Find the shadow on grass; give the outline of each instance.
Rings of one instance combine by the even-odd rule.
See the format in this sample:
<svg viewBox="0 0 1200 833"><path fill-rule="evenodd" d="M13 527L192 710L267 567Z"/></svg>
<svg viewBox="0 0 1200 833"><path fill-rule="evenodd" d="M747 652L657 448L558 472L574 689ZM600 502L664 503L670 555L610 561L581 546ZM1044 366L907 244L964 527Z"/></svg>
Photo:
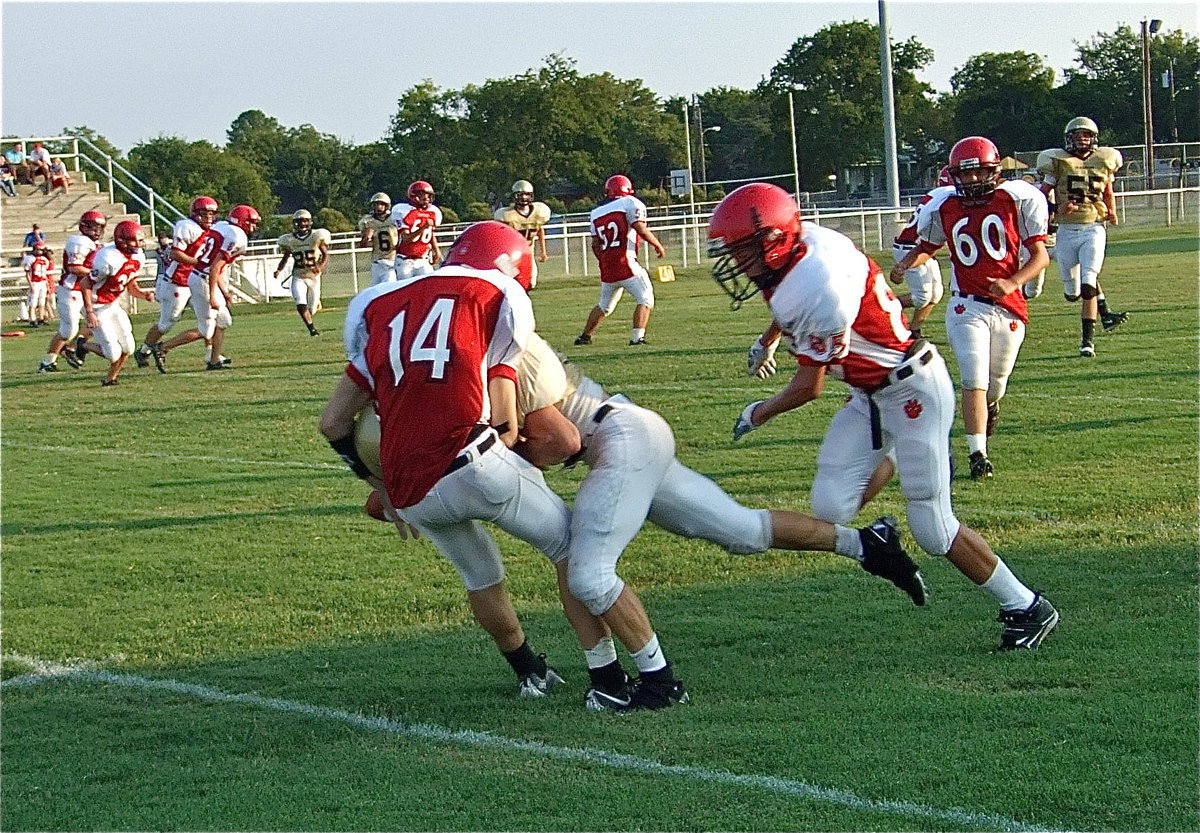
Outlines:
<svg viewBox="0 0 1200 833"><path fill-rule="evenodd" d="M0 535L39 535L102 530L127 531L141 531L177 527L187 527L211 525L220 526L236 521L293 517L335 517L360 516L363 512L362 505L355 504L293 508L256 512L225 512L217 514L166 518L148 518L120 521L109 519L69 522L42 525L11 523L0 525Z"/></svg>

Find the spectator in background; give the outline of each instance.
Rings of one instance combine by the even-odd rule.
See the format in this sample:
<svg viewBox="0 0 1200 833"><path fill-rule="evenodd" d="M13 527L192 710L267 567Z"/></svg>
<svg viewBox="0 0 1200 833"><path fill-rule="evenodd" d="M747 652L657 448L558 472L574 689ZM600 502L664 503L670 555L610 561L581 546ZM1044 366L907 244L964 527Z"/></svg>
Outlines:
<svg viewBox="0 0 1200 833"><path fill-rule="evenodd" d="M51 160L49 169L50 175L50 179L47 193L52 193L60 187L65 195L71 180L66 166L61 158L56 157Z"/></svg>
<svg viewBox="0 0 1200 833"><path fill-rule="evenodd" d="M41 230L39 224L34 223L31 231L25 235L23 246L30 249L40 246L44 246L46 242L44 234Z"/></svg>
<svg viewBox="0 0 1200 833"><path fill-rule="evenodd" d="M51 156L41 143L35 143L33 150L29 152L28 161L30 168L29 174L30 184L36 184L35 179L38 175L43 177L45 190L49 194L51 173L50 172Z"/></svg>
<svg viewBox="0 0 1200 833"><path fill-rule="evenodd" d="M23 148L23 144L18 142L13 144L12 148L5 152L5 157L12 167L18 182L24 182L28 183L30 181L29 166L26 155Z"/></svg>
<svg viewBox="0 0 1200 833"><path fill-rule="evenodd" d="M15 185L16 181L16 174L14 166L8 161L6 157L0 157L0 190L5 195L11 197L16 197Z"/></svg>

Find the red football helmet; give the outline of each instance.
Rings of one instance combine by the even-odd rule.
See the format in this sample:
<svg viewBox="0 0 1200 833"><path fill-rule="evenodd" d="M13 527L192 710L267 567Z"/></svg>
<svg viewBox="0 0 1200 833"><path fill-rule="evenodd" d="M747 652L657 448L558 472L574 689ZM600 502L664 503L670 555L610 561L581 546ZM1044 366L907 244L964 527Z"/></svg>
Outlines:
<svg viewBox="0 0 1200 833"><path fill-rule="evenodd" d="M954 185L948 166L943 166L937 176L936 184L938 187Z"/></svg>
<svg viewBox="0 0 1200 833"><path fill-rule="evenodd" d="M119 251L130 256L143 247L143 232L139 222L127 220L117 224L114 231L114 244Z"/></svg>
<svg viewBox="0 0 1200 833"><path fill-rule="evenodd" d="M261 216L257 210L251 206L243 204L234 207L228 214L228 222L231 224L240 228L248 235L254 233L261 222Z"/></svg>
<svg viewBox="0 0 1200 833"><path fill-rule="evenodd" d="M207 229L215 222L218 210L218 203L213 198L206 196L200 196L193 200L190 207L190 217L204 228Z"/></svg>
<svg viewBox="0 0 1200 833"><path fill-rule="evenodd" d="M426 181L418 180L410 184L407 191L408 201L414 206L420 208L427 208L432 202L434 195L434 190L432 185Z"/></svg>
<svg viewBox="0 0 1200 833"><path fill-rule="evenodd" d="M996 146L991 140L980 136L973 136L962 139L952 148L949 159L948 170L959 195L972 200L986 199L994 192L1001 179L1000 155ZM963 182L962 177L963 171L984 170L985 178L972 182Z"/></svg>
<svg viewBox="0 0 1200 833"><path fill-rule="evenodd" d="M618 174L609 177L606 181L605 186L605 193L606 197L613 198L634 194L634 189L631 181L626 175Z"/></svg>
<svg viewBox="0 0 1200 833"><path fill-rule="evenodd" d="M94 240L98 240L102 237L107 221L105 217L101 212L94 210L89 210L82 215L79 221L78 227L82 233Z"/></svg>
<svg viewBox="0 0 1200 833"><path fill-rule="evenodd" d="M527 291L531 288L534 267L532 250L522 234L506 224L495 221L485 221L472 224L456 239L443 260L443 266L459 265L482 270L495 269L514 279Z"/></svg>
<svg viewBox="0 0 1200 833"><path fill-rule="evenodd" d="M781 282L789 269L804 256L806 249L801 237L801 216L796 202L789 193L776 185L765 183L750 183L733 191L720 202L710 218L708 229L708 252L710 257L718 259L712 268L713 277L733 300L731 306L735 309L760 290L771 290Z"/></svg>

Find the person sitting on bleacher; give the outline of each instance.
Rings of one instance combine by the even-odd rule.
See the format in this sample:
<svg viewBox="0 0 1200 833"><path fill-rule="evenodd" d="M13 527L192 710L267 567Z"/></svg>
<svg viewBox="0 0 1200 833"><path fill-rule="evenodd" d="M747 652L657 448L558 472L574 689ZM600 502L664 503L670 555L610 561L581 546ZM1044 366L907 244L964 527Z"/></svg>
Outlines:
<svg viewBox="0 0 1200 833"><path fill-rule="evenodd" d="M60 188L66 195L71 180L67 169L61 158L56 157L52 159L49 167L50 177L48 189L48 194Z"/></svg>
<svg viewBox="0 0 1200 833"><path fill-rule="evenodd" d="M18 142L13 144L12 148L5 152L5 157L12 167L18 183L26 183L31 184L29 174L29 167L26 155L23 148L23 144Z"/></svg>
<svg viewBox="0 0 1200 833"><path fill-rule="evenodd" d="M0 157L0 192L9 197L15 197L16 193L15 189L16 175L14 167L9 162L6 157Z"/></svg>
<svg viewBox="0 0 1200 833"><path fill-rule="evenodd" d="M35 143L33 150L29 152L28 161L30 168L30 184L36 184L35 180L39 176L43 178L45 190L49 194L51 174L50 170L51 156L48 150L40 143Z"/></svg>

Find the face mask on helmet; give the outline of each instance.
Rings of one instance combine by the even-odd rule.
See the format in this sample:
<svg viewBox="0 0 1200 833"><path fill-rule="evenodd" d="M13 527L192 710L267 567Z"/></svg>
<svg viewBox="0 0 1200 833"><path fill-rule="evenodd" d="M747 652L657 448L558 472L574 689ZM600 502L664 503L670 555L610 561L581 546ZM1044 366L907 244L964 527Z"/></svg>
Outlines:
<svg viewBox="0 0 1200 833"><path fill-rule="evenodd" d="M302 237L306 235L311 231L313 222L312 216L307 210L301 209L294 213L292 217L292 222L294 231L297 235Z"/></svg>
<svg viewBox="0 0 1200 833"><path fill-rule="evenodd" d="M533 202L534 192L532 184L524 180L519 180L513 184L512 189L513 201L516 206L528 206Z"/></svg>
<svg viewBox="0 0 1200 833"><path fill-rule="evenodd" d="M416 181L409 186L407 194L410 204L418 208L427 208L432 202L434 195L433 187L428 182L422 181Z"/></svg>
<svg viewBox="0 0 1200 833"><path fill-rule="evenodd" d="M98 241L103 235L106 225L106 218L100 212L94 211L84 212L80 220L79 228L82 233L94 241Z"/></svg>
<svg viewBox="0 0 1200 833"><path fill-rule="evenodd" d="M1085 129L1078 129L1066 134L1065 150L1073 154L1084 156L1093 152L1097 145L1097 138L1095 134Z"/></svg>
<svg viewBox="0 0 1200 833"><path fill-rule="evenodd" d="M190 217L205 230L209 229L216 220L218 209L218 203L210 197L202 196L193 200L190 207Z"/></svg>
<svg viewBox="0 0 1200 833"><path fill-rule="evenodd" d="M386 218L390 214L391 198L386 193L378 192L371 196L370 201L371 210L374 217L381 220Z"/></svg>
<svg viewBox="0 0 1200 833"><path fill-rule="evenodd" d="M124 221L118 224L114 232L114 244L119 251L127 255L132 255L143 247L143 233L139 223L131 221Z"/></svg>
<svg viewBox="0 0 1200 833"><path fill-rule="evenodd" d="M965 199L973 201L986 200L996 190L1001 178L999 153L993 142L985 137L973 136L959 141L951 150L948 168L958 194Z"/></svg>
<svg viewBox="0 0 1200 833"><path fill-rule="evenodd" d="M714 279L732 299L731 307L735 309L759 291L771 291L781 282L788 271L806 253L801 237L801 220L798 208L792 197L783 189L764 183L751 183L733 191L717 207L710 220L708 235L708 255L716 260L711 268Z"/></svg>
<svg viewBox="0 0 1200 833"><path fill-rule="evenodd" d="M261 221L261 217L258 211L251 206L245 205L239 205L229 212L228 221L232 224L242 229L248 236L253 234L257 229Z"/></svg>

